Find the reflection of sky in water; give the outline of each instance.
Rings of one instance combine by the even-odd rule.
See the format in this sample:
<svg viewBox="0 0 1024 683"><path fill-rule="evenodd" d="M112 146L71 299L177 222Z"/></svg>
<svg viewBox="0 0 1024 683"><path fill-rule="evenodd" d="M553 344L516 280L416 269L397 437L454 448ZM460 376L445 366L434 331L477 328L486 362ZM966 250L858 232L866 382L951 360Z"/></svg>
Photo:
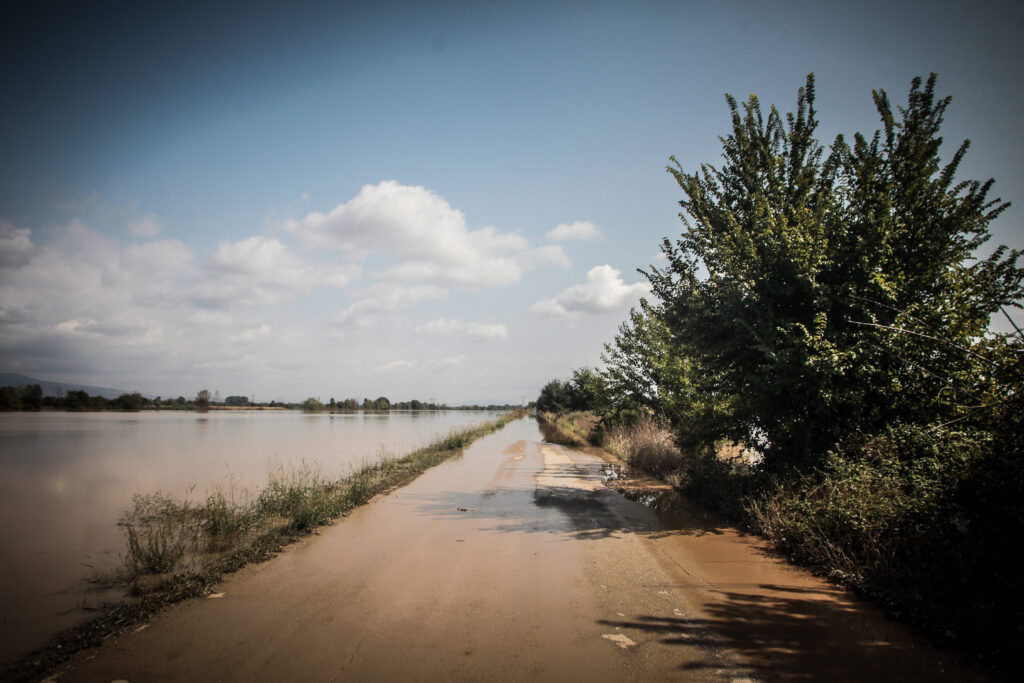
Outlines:
<svg viewBox="0 0 1024 683"><path fill-rule="evenodd" d="M273 469L310 465L328 476L338 476L380 457L380 453L403 454L454 428L490 418L492 413L461 411L411 413L310 415L294 412L212 412L206 415L168 411L137 413L66 413L0 414L0 616L0 660L7 659L9 649L32 645L54 629L82 619L82 600L90 601L82 580L119 566L124 540L117 521L131 505L133 494L162 491L175 497L202 500L215 486L242 494L260 489Z"/></svg>

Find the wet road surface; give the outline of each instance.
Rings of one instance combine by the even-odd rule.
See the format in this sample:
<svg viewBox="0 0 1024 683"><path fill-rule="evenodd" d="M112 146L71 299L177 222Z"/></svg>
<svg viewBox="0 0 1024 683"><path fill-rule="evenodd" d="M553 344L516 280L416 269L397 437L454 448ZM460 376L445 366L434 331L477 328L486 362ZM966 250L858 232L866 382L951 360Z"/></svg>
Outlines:
<svg viewBox="0 0 1024 683"><path fill-rule="evenodd" d="M848 593L779 560L755 540L697 511L658 512L630 501L603 484L604 463L598 456L543 442L537 423L522 419L470 446L463 456L432 469L406 487L379 498L266 563L245 568L225 581L210 598L183 603L154 618L151 623L80 655L58 676L59 681L272 680L590 680L983 680L983 672L964 667L953 654L939 652Z"/></svg>

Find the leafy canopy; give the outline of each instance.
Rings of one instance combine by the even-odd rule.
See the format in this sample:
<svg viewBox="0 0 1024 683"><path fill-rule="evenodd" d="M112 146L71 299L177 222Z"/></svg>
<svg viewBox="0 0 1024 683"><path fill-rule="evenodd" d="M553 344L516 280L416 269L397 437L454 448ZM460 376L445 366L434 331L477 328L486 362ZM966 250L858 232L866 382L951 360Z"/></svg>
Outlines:
<svg viewBox="0 0 1024 683"><path fill-rule="evenodd" d="M907 105L894 111L884 90L873 93L883 127L869 139L857 133L851 146L839 135L827 151L815 138L814 75L798 92L796 113L781 116L773 106L765 117L755 95L741 105L727 95L733 131L722 139L724 164L719 168L708 164L689 174L673 156L669 170L682 190L684 234L674 243L666 239L662 248L669 265L647 272L673 350L692 365L688 382L717 409L692 412L687 419L705 421L697 430L711 438L730 438L761 446L770 463L784 457L789 465L820 457L829 447L856 433L874 433L893 421L938 422L961 419L977 407L993 362L975 348L988 337L988 318L1002 307L1014 306L1022 295L1022 269L1017 266L1019 252L1000 247L983 259L975 256L989 238L988 224L1009 205L988 196L993 182L954 180L969 143L963 142L944 166L941 162L939 129L950 98L935 98L935 78L913 80Z"/></svg>

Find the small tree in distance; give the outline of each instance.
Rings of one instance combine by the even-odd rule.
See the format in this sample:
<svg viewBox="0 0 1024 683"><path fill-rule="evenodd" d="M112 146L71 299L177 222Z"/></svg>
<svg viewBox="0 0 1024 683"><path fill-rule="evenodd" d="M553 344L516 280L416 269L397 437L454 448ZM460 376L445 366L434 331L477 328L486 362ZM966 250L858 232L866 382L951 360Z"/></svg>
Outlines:
<svg viewBox="0 0 1024 683"><path fill-rule="evenodd" d="M210 392L206 389L204 389L199 391L194 402L198 412L208 412L211 403Z"/></svg>

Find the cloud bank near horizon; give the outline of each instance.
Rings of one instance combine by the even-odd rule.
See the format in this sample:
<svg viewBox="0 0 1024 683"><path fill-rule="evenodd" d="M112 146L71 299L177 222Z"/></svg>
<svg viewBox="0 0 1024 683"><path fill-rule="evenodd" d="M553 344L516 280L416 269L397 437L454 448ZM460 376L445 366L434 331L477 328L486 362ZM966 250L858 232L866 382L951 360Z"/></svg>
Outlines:
<svg viewBox="0 0 1024 683"><path fill-rule="evenodd" d="M385 181L365 186L355 196L324 214L316 211L272 225L262 233L220 242L207 254L173 236L173 227L152 212L126 216L120 230L74 218L43 232L0 221L0 357L6 370L76 379L118 376L137 377L131 387L180 392L214 372L229 386L253 376L279 379L332 359L332 344L359 351L337 365L336 372L363 376L467 370L487 345L502 344L511 336L508 317L527 313L499 305L504 320L462 309L463 292L517 290L531 272L573 267L561 243L533 246L525 235L488 226L471 230L463 213L427 188ZM623 283L618 271L606 265L593 268L582 283L534 306L532 310L555 317L612 311L645 288ZM546 234L564 240L587 239L597 233L591 223L561 224Z"/></svg>

